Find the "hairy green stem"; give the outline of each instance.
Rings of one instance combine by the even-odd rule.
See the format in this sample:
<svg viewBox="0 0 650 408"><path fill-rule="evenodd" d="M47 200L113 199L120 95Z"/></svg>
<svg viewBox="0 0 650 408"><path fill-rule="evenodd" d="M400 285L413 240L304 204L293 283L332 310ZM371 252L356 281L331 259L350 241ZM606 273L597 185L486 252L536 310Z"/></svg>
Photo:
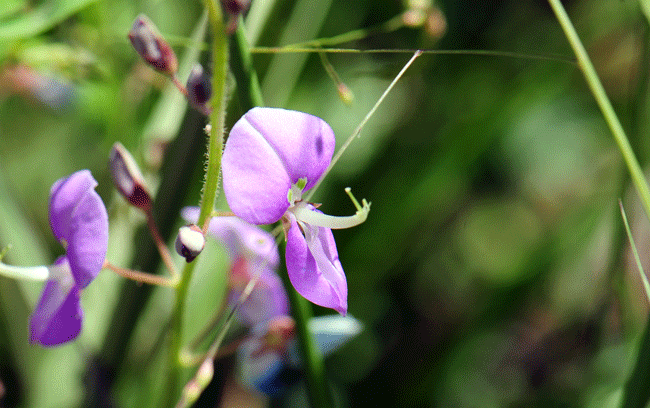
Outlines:
<svg viewBox="0 0 650 408"><path fill-rule="evenodd" d="M609 100L592 63L579 37L560 0L548 0L578 60L578 64L593 95L616 142L631 176L634 185L639 195L646 214L650 219L650 191L642 170L619 120Z"/></svg>
<svg viewBox="0 0 650 408"><path fill-rule="evenodd" d="M206 172L202 194L198 224L202 227L208 222L213 211L215 199L218 191L223 141L223 134L225 111L225 85L228 66L228 45L225 33L221 8L214 0L206 0L213 42L212 51L213 65L211 109L208 149L208 158ZM180 283L176 291L175 304L173 311L168 360L169 371L166 392L162 407L172 406L177 398L179 384L182 368L180 357L183 337L182 328L188 290L196 263L191 262L186 264L182 272Z"/></svg>

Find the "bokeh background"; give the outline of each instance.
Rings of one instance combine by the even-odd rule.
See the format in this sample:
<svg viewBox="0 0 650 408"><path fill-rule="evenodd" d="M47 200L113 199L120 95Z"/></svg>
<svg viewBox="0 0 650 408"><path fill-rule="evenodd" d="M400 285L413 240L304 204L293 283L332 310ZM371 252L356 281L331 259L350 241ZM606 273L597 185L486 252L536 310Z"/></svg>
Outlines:
<svg viewBox="0 0 650 408"><path fill-rule="evenodd" d="M423 25L376 32L336 47L364 50L495 50L495 54L426 54L417 59L353 143L314 198L327 214L348 215L354 210L343 190L349 185L357 197L373 202L369 219L362 226L334 232L349 286L349 312L364 324L364 332L326 360L328 377L341 406L474 407L614 407L636 358L637 343L649 309L621 222L617 199L623 200L642 259L648 261L649 228L620 156L550 7L544 0L517 1L449 0L430 4ZM210 60L191 38L203 12L199 0L3 0L0 10L0 247L12 245L3 261L18 265L48 264L64 251L48 229L47 202L51 183L81 168L91 168L111 217L109 260L118 265L137 265L147 259L141 216L116 194L106 171L110 145L119 140L134 153L165 209L198 204L203 164L202 116L190 110L165 78L144 64L125 37L138 13L149 15L182 59ZM28 344L27 322L42 285L0 278L0 407L154 406L161 386L161 353L151 353L164 328L172 301L169 290L141 288L105 271L81 296L86 318L82 335L72 344L48 350ZM328 53L328 61L355 96L350 104L340 98L317 53L254 53L266 105L305 111L323 118L334 128L339 146L353 131L411 55L407 53ZM588 51L642 164L649 162L648 124L649 24L636 0L571 0L564 3ZM276 46L303 42L382 24L407 11L412 4L395 0L254 0L246 25L254 46ZM202 260L191 297L189 333L197 332L219 303L211 288L223 285L210 271L227 266L223 251L214 243ZM298 383L271 406L299 406L305 401ZM242 114L232 79L228 127ZM164 227L172 231L182 223L179 216L161 211ZM196 406L219 406L218 391L203 398ZM171 186L161 184L170 170L179 172ZM131 341L125 327L137 308ZM182 172L173 164L192 156ZM316 315L332 312L315 308Z"/></svg>

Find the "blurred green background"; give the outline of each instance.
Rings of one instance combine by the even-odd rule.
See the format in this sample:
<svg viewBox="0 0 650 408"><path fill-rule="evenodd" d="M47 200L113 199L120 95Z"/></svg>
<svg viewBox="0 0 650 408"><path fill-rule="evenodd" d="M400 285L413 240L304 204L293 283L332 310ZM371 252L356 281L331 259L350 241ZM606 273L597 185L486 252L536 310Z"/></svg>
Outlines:
<svg viewBox="0 0 650 408"><path fill-rule="evenodd" d="M522 56L424 54L413 64L334 169L314 198L327 214L350 215L353 209L343 187L373 202L367 223L334 233L349 285L349 312L365 325L361 335L326 360L328 376L342 406L475 407L614 407L634 362L638 338L649 308L624 235L617 199L623 200L642 259L649 266L649 224L629 186L626 169L554 16L546 1L438 1L425 10L425 25L380 32L339 46L363 50L378 49L487 50L513 52ZM46 212L49 188L55 180L82 168L92 169L111 217L109 261L121 266L138 261L142 217L115 194L106 167L109 148L118 140L134 153L152 186L159 185L165 166L163 149L179 135L201 135L202 117L189 110L166 79L143 64L125 37L136 14L146 13L168 39L182 60L195 44L190 38L203 10L200 2L173 0L1 0L0 5L0 247L12 245L4 261L18 265L48 264L64 251L51 234ZM114 384L106 406L153 406L160 386L161 360L148 357L171 308L171 292L160 287L142 302L143 309L117 378L92 377L94 360L120 331L112 323L123 309L119 300L123 281L106 270L81 296L86 318L82 335L75 343L51 350L28 345L27 321L42 285L0 278L0 407L69 407L92 404L86 394L104 381ZM410 53L328 53L328 60L355 96L351 104L344 103L316 53L254 53L266 104L309 112L330 122L340 144L350 135L408 59ZM635 0L575 0L564 2L643 165L648 162L648 23ZM395 0L254 1L246 25L254 46L274 46L298 43L379 25L407 11L409 4ZM219 302L211 293L212 269L228 263L216 244L203 257L191 299L189 333L197 332ZM158 198L172 206L197 205L202 178L203 138L191 139L199 152L181 183L188 193ZM242 114L232 79L228 128ZM273 406L301 406L299 384ZM206 397L196 406L215 406L217 402Z"/></svg>

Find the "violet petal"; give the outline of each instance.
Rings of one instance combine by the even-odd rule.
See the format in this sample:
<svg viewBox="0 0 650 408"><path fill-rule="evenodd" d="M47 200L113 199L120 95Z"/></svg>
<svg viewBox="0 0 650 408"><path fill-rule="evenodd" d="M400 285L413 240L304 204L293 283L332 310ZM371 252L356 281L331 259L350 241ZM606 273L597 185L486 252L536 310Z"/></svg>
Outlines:
<svg viewBox="0 0 650 408"><path fill-rule="evenodd" d="M231 210L241 218L254 224L265 224L272 223L280 219L290 204L287 199L287 194L292 185L302 178L307 180L306 189L311 188L318 180L331 161L335 145L334 133L327 123L318 117L301 112L272 108L254 108L249 111L233 126L226 144L223 156L224 191Z"/></svg>
<svg viewBox="0 0 650 408"><path fill-rule="evenodd" d="M94 190L90 189L79 200L69 220L70 232L66 238L68 243L67 256L76 284L83 290L99 273L105 260L108 244L108 216L104 205L100 197Z"/></svg>
<svg viewBox="0 0 650 408"><path fill-rule="evenodd" d="M258 281L248 297L238 310L238 317L245 325L251 327L277 316L289 315L289 310L288 299L281 280L274 270L267 267L257 266L241 258L234 262L231 271L231 280L234 284L229 296L230 304L236 302L248 282L256 273L260 274ZM257 271L256 268L263 268Z"/></svg>
<svg viewBox="0 0 650 408"><path fill-rule="evenodd" d="M49 280L46 284L39 302L30 319L30 342L40 344L44 346L54 346L74 340L80 332L82 325L83 313L80 304L78 287L71 280L67 282L60 282L56 280Z"/></svg>
<svg viewBox="0 0 650 408"><path fill-rule="evenodd" d="M67 240L70 233L70 226L69 221L72 217L72 214L80 199L90 190L94 189L98 185L89 170L80 170L65 178L62 178L56 181L51 188L49 208L50 221L51 227L55 236L58 240Z"/></svg>
<svg viewBox="0 0 650 408"><path fill-rule="evenodd" d="M286 261L288 275L293 286L306 299L318 305L334 309L345 316L347 309L347 282L341 264L338 259L338 254L331 230L323 227L315 227L308 224L302 224L306 231L304 236L293 214L288 213L291 225L287 234Z"/></svg>

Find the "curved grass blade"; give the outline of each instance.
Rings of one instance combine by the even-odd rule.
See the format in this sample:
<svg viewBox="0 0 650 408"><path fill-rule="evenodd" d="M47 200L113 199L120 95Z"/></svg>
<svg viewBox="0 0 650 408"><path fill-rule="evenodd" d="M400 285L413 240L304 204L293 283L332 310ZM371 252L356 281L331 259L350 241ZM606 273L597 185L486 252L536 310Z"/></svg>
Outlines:
<svg viewBox="0 0 650 408"><path fill-rule="evenodd" d="M99 0L60 0L58 1L45 1L27 13L20 13L14 18L0 22L0 41L15 40L27 38L34 36L50 29L91 4Z"/></svg>
<svg viewBox="0 0 650 408"><path fill-rule="evenodd" d="M624 388L622 408L641 408L646 406L650 396L650 387L647 386L647 379L650 378L650 325L647 324L643 334L637 356L637 360L633 371ZM637 249L632 236L624 208L619 199L619 204L624 225L645 290L646 295L650 302L650 284L641 264Z"/></svg>

